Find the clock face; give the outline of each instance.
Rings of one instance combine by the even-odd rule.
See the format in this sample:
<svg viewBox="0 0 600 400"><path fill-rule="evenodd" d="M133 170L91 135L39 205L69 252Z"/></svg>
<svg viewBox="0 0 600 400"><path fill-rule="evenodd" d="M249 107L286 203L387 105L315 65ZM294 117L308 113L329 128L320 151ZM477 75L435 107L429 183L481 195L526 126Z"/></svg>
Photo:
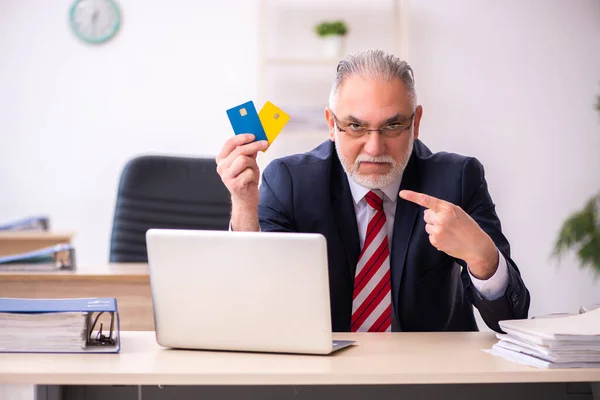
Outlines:
<svg viewBox="0 0 600 400"><path fill-rule="evenodd" d="M121 19L119 7L114 0L76 0L70 11L70 24L72 29L79 38L89 43L102 43L107 41L113 37L117 32L119 28Z"/></svg>

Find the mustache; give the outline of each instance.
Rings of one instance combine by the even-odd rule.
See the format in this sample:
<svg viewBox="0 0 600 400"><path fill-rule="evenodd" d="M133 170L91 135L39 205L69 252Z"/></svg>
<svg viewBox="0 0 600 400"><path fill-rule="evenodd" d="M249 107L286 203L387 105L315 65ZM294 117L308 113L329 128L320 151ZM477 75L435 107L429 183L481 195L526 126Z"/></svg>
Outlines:
<svg viewBox="0 0 600 400"><path fill-rule="evenodd" d="M385 163L395 165L395 161L392 157L388 155L376 156L372 156L365 154L359 154L355 160L355 165L359 166L358 165L362 162L383 163Z"/></svg>

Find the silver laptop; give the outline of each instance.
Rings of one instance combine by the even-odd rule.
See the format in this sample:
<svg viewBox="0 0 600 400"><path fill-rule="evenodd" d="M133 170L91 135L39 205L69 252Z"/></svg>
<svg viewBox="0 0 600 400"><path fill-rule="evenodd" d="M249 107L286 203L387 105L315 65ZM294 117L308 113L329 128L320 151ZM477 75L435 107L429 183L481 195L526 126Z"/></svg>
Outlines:
<svg viewBox="0 0 600 400"><path fill-rule="evenodd" d="M146 236L157 343L172 348L312 354L328 354L353 344L353 341L333 341L331 326L327 250L325 237L316 234L210 231L150 229Z"/></svg>

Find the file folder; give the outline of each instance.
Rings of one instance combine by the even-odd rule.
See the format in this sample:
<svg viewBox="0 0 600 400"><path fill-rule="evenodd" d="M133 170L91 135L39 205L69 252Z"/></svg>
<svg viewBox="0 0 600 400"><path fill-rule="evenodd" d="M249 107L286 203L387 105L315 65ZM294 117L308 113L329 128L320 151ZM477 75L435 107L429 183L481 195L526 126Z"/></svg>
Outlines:
<svg viewBox="0 0 600 400"><path fill-rule="evenodd" d="M50 221L48 217L44 216L31 216L0 225L0 231L48 231L50 226Z"/></svg>
<svg viewBox="0 0 600 400"><path fill-rule="evenodd" d="M74 298L52 299L0 298L0 352L72 353L118 353L120 349L120 332L117 302L116 298Z"/></svg>

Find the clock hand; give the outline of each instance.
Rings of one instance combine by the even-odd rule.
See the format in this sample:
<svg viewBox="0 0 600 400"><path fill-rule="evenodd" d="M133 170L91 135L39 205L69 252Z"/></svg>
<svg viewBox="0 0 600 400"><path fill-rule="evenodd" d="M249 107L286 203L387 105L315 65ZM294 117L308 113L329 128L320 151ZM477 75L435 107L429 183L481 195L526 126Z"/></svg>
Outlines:
<svg viewBox="0 0 600 400"><path fill-rule="evenodd" d="M96 10L95 10L92 15L92 19L93 33L94 37L96 34L96 30L97 22L99 14L100 13Z"/></svg>

